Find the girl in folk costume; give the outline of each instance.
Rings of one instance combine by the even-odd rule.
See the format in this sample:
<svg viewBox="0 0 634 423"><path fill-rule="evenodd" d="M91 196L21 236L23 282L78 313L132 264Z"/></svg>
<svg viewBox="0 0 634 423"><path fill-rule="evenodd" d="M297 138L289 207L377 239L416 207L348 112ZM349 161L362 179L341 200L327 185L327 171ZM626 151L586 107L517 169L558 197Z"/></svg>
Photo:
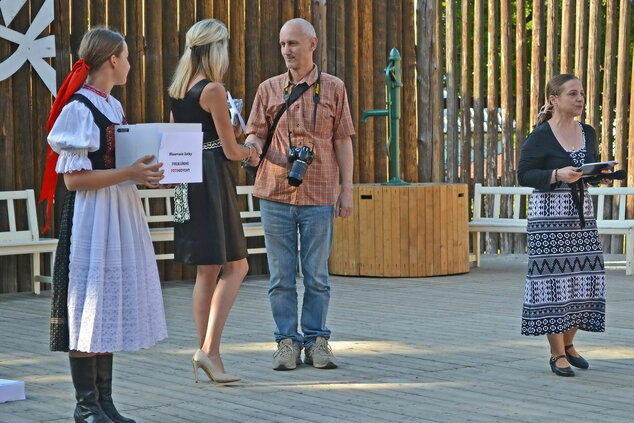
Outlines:
<svg viewBox="0 0 634 423"><path fill-rule="evenodd" d="M128 168L114 169L114 124L126 123L121 104L109 94L113 86L125 84L130 66L128 62L128 49L122 34L103 28L95 28L84 35L79 50L80 58L60 89L47 124L50 148L42 198L52 201L57 173L62 173L68 190L63 207L53 285L54 291L51 328L51 349L55 351L69 351L70 368L76 395L75 422L134 422L121 416L113 405L111 394L113 352L137 350L150 347L167 336L160 282L152 244L135 184L121 184L128 181L155 187L163 177L159 164L149 165L152 156L145 156Z"/></svg>

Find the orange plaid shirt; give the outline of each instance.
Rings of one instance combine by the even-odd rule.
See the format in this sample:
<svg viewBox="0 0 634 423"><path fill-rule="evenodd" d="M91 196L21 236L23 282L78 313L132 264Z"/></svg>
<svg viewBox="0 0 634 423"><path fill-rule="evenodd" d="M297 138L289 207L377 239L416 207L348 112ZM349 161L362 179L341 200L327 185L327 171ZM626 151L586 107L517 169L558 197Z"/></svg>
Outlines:
<svg viewBox="0 0 634 423"><path fill-rule="evenodd" d="M311 86L291 106L280 118L269 149L259 168L254 187L254 196L264 199L294 205L334 205L337 199L339 182L339 170L334 148L334 140L353 135L354 130L344 83L336 77L322 72L320 82L320 100L318 104L315 130L313 135L314 87L318 74L317 66L295 85L290 80L289 72L273 77L260 84L252 107L247 126L247 135L252 134L263 140L267 138L268 129L277 113L284 104L284 88L289 87L289 93L298 84L305 82ZM289 141L289 130L292 146L308 145L314 150L314 160L308 167L302 183L299 187L292 187L286 179L292 164L288 161Z"/></svg>

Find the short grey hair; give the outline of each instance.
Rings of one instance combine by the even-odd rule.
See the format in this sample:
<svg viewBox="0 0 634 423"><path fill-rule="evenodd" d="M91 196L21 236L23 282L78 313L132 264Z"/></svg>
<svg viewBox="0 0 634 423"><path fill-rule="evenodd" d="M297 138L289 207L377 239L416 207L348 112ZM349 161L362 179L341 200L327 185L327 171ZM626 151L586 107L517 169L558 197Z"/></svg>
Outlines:
<svg viewBox="0 0 634 423"><path fill-rule="evenodd" d="M286 21L282 27L282 28L293 25L293 26L297 25L304 35L310 38L317 38L316 32L312 24L306 20L301 18L296 18Z"/></svg>

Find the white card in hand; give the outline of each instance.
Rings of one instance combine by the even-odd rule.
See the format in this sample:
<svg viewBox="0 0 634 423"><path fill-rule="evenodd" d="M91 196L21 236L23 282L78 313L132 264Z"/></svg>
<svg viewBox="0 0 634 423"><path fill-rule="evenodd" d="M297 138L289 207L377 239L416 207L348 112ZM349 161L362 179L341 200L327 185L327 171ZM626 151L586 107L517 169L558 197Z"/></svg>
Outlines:
<svg viewBox="0 0 634 423"><path fill-rule="evenodd" d="M156 163L157 155L160 144L160 138L158 135L157 128L153 125L117 125L115 128L115 166L119 169L128 167L135 163L138 159L146 155L154 155L154 159L149 163Z"/></svg>
<svg viewBox="0 0 634 423"><path fill-rule="evenodd" d="M202 132L202 125L199 123L141 123L143 124L121 125L115 125L115 167L119 169L131 166L135 162L142 157L146 155L153 155L154 159L149 163L156 163L160 145L161 145L161 135L166 132Z"/></svg>
<svg viewBox="0 0 634 423"><path fill-rule="evenodd" d="M158 157L159 162L163 163L164 179L159 183L164 184L193 183L198 183L202 182L202 156L203 132L163 132Z"/></svg>

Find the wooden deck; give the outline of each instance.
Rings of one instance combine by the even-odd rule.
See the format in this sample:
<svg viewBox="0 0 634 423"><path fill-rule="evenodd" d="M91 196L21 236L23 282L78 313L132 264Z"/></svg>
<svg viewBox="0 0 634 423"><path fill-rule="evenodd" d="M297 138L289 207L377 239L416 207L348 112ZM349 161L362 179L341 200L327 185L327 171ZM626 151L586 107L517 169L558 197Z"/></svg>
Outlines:
<svg viewBox="0 0 634 423"><path fill-rule="evenodd" d="M332 297L329 320L333 335L331 343L341 365L338 370L319 370L303 365L293 372L276 372L271 369L273 323L267 297L267 282L263 278L246 280L225 331L223 354L226 368L241 375L244 381L228 386L194 382L190 360L196 342L190 310L191 282L170 282L163 285L170 338L149 350L115 356L115 400L121 410L139 422L454 422L633 422L634 407L634 278L625 276L621 260L608 269L608 330L601 334L579 333L577 347L590 362L591 370L577 372L576 378L555 377L547 366L548 349L545 337L524 337L519 334L526 257L519 256L483 257L483 267L463 275L420 279L332 278ZM48 352L48 318L50 297L27 294L0 295L0 378L25 380L28 400L0 404L0 423L71 422L74 398L65 354Z"/></svg>

